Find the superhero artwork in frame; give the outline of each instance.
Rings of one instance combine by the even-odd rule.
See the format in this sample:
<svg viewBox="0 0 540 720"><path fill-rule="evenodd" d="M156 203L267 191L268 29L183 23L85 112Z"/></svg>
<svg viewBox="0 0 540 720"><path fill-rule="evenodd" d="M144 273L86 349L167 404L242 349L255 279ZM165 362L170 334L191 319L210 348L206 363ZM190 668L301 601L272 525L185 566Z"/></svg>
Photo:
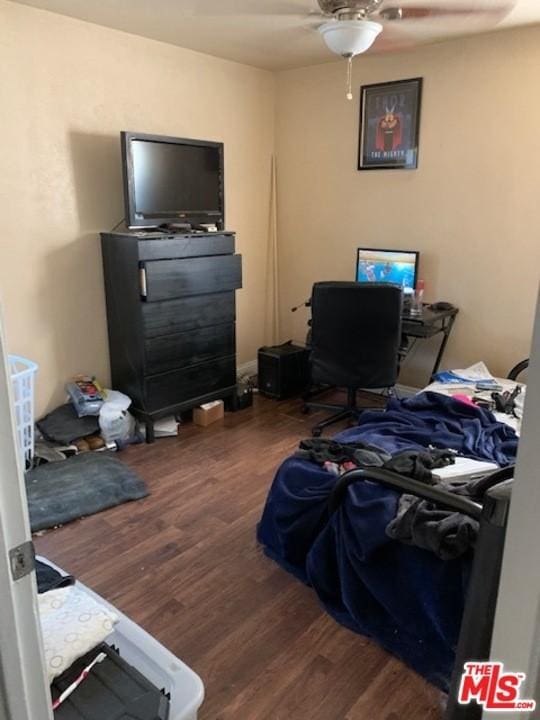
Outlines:
<svg viewBox="0 0 540 720"><path fill-rule="evenodd" d="M418 163L420 117L423 78L413 78L411 79L361 86L358 170L385 169L417 169Z"/></svg>

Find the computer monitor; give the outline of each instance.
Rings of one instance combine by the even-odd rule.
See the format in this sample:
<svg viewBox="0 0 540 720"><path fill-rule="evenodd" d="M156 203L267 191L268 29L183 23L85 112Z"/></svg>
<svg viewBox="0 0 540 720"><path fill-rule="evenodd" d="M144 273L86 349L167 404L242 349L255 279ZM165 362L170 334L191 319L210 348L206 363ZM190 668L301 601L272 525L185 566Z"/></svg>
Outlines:
<svg viewBox="0 0 540 720"><path fill-rule="evenodd" d="M402 287L405 292L412 292L416 287L419 256L419 251L412 251L366 248L357 248L356 277L356 282L384 282L396 284Z"/></svg>

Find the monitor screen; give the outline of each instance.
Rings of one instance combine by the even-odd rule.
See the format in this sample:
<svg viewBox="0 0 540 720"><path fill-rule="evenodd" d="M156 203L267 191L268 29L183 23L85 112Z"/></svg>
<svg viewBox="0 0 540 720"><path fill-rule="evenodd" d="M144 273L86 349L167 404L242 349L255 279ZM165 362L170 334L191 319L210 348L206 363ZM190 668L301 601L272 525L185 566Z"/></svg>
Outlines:
<svg viewBox="0 0 540 720"><path fill-rule="evenodd" d="M181 219L192 222L221 222L223 218L223 145L218 143L124 132L122 136L126 209L130 226L153 226Z"/></svg>
<svg viewBox="0 0 540 720"><path fill-rule="evenodd" d="M357 248L356 282L385 282L399 285L406 291L412 292L416 286L419 252L415 251Z"/></svg>

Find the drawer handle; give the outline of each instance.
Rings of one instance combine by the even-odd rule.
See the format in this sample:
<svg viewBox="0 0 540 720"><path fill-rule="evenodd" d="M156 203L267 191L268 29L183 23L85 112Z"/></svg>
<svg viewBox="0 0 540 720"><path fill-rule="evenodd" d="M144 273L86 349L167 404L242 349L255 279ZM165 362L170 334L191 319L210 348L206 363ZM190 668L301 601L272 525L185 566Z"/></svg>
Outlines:
<svg viewBox="0 0 540 720"><path fill-rule="evenodd" d="M147 284L146 269L143 265L139 269L139 276L140 294L142 298L147 298Z"/></svg>

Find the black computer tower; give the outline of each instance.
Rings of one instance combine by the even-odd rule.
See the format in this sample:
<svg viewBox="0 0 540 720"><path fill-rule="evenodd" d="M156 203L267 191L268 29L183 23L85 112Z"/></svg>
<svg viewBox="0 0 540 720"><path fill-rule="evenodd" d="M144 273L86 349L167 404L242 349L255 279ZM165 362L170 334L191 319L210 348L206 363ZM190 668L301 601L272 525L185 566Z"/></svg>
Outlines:
<svg viewBox="0 0 540 720"><path fill-rule="evenodd" d="M286 343L278 346L260 348L258 352L258 387L260 393L269 397L280 400L302 393L309 386L309 351L305 348L296 346L291 343Z"/></svg>

